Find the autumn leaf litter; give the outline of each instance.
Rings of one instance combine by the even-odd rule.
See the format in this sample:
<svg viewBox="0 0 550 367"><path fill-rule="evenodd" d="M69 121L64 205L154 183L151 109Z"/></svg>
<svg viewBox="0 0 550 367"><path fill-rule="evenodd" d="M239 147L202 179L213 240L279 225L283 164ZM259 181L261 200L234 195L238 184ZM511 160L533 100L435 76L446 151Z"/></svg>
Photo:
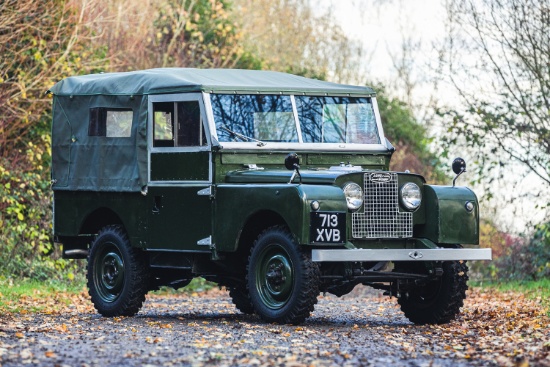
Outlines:
<svg viewBox="0 0 550 367"><path fill-rule="evenodd" d="M51 366L130 366L139 365L162 366L199 366L208 365L231 366L249 365L262 366L374 366L381 365L416 366L550 366L550 321L539 300L530 300L517 293L502 293L475 288L470 291L460 318L447 325L416 326L410 323L401 313L395 301L365 287L358 287L352 293L339 299L330 295L320 297L314 313L302 326L265 324L256 317L239 314L225 290L213 290L202 293L166 295L149 295L141 312L135 317L103 318L95 312L85 292L21 298L16 312L4 309L0 318L0 366L38 365ZM35 313L37 303L42 310Z"/></svg>

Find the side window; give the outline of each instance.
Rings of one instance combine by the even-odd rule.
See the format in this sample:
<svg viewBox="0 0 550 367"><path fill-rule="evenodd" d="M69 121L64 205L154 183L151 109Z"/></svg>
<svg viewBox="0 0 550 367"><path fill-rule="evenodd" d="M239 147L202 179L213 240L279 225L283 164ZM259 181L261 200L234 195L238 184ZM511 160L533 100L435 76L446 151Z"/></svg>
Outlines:
<svg viewBox="0 0 550 367"><path fill-rule="evenodd" d="M131 137L131 131L133 116L133 111L130 109L115 109L100 107L90 108L90 113L88 135L91 136L118 137Z"/></svg>
<svg viewBox="0 0 550 367"><path fill-rule="evenodd" d="M198 101L185 101L183 102L167 102L153 103L153 121L154 134L153 147L183 147L202 146L207 144L207 142L204 130Z"/></svg>
<svg viewBox="0 0 550 367"><path fill-rule="evenodd" d="M153 147L174 147L174 136L173 132L174 128L173 124L174 118L174 103L172 102L153 103L153 117L154 121L153 125L154 131L154 136Z"/></svg>

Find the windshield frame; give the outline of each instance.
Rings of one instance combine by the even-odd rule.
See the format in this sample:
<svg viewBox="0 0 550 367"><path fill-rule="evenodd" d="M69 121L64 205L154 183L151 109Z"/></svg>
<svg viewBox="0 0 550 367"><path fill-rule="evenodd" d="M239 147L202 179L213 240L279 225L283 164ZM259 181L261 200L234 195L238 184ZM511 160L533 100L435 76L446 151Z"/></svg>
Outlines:
<svg viewBox="0 0 550 367"><path fill-rule="evenodd" d="M279 95L290 96L299 142L266 142L266 144L260 146L256 141L242 142L220 142L218 138L211 100L211 92L202 92L207 117L207 121L211 135L213 146L217 146L221 149L240 150L263 150L267 151L271 150L316 151L362 151L383 152L388 151L388 148L375 95L355 95L351 96L347 94L342 95L334 94L299 93L300 96L326 97L338 96L336 97L363 97L370 98L378 132L380 143L374 144L340 143L313 143L303 142L303 138L300 124L298 116L295 97L296 93L260 93L268 95ZM237 94L257 94L248 91ZM236 93L212 93L213 94L227 94L232 95Z"/></svg>

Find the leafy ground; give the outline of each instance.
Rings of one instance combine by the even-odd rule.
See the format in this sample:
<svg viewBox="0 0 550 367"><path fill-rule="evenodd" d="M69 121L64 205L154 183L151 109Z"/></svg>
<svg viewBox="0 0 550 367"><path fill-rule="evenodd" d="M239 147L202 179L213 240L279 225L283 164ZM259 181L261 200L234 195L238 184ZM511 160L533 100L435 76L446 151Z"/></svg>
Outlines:
<svg viewBox="0 0 550 367"><path fill-rule="evenodd" d="M339 299L333 296L321 297L313 315L301 326L263 324L256 316L241 315L234 307L226 291L215 288L207 291L150 294L139 315L129 318L103 318L96 314L85 291L40 289L19 292L19 296L2 297L0 308L0 364L5 367L24 364L69 366L132 365L168 366L177 365L201 366L207 364L220 365L315 366L350 365L452 366L488 365L509 366L550 366L550 321L540 299L533 299L520 293L478 287L471 289L461 316L449 325L415 326L405 319L394 301L366 288L359 287L350 294Z"/></svg>

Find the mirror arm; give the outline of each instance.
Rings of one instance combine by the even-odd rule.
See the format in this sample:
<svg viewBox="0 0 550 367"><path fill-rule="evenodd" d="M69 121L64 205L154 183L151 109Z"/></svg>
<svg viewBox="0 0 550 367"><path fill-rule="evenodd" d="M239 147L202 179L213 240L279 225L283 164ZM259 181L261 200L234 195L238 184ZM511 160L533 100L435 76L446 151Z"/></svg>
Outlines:
<svg viewBox="0 0 550 367"><path fill-rule="evenodd" d="M466 170L464 169L462 170L457 174L453 180L453 187L455 187L455 183L457 179L462 173L466 172Z"/></svg>
<svg viewBox="0 0 550 367"><path fill-rule="evenodd" d="M302 177L299 171L299 166L298 164L294 164L294 167L295 169L292 175L291 176L290 181L287 183L291 184L295 178L297 176L298 176L300 180L300 184L302 184Z"/></svg>

